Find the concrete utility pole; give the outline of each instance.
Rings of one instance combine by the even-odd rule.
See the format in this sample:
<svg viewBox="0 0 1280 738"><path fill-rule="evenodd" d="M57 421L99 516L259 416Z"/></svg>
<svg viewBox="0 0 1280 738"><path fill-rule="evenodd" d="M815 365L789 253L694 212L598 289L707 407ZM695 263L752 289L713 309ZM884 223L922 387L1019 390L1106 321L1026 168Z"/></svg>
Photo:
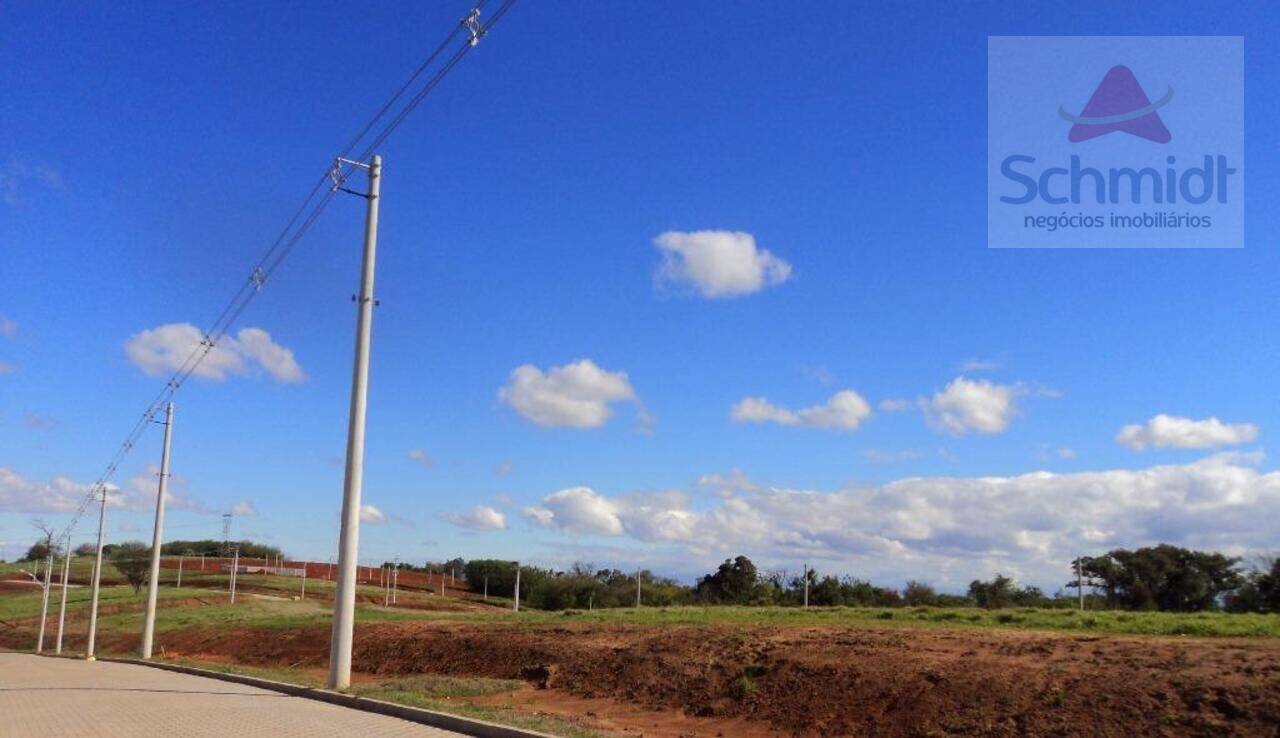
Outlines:
<svg viewBox="0 0 1280 738"><path fill-rule="evenodd" d="M306 587L306 577L307 575L306 564L304 561L303 565L301 585L301 595L300 599L305 601Z"/></svg>
<svg viewBox="0 0 1280 738"><path fill-rule="evenodd" d="M397 603L398 583L399 561L398 556L395 559L395 566L392 573L391 590L391 602L393 605Z"/></svg>
<svg viewBox="0 0 1280 738"><path fill-rule="evenodd" d="M47 555L42 599L41 618L36 653L42 653L46 626L49 594L50 594L53 559L52 533L50 532L46 537Z"/></svg>
<svg viewBox="0 0 1280 738"><path fill-rule="evenodd" d="M513 611L517 612L519 611L520 597L520 566L519 562L516 562L516 572L514 594Z"/></svg>
<svg viewBox="0 0 1280 738"><path fill-rule="evenodd" d="M1085 608L1084 594L1083 590L1084 584L1082 570L1082 557L1078 555L1076 562L1077 583L1078 589L1079 610L1083 611Z"/></svg>
<svg viewBox="0 0 1280 738"><path fill-rule="evenodd" d="M179 565L177 575L177 580L174 588L181 588L181 583L182 573L184 558L185 554L180 554L179 561Z"/></svg>
<svg viewBox="0 0 1280 738"><path fill-rule="evenodd" d="M101 506L96 551L96 558L93 572L90 614L90 620L87 638L85 660L90 661L96 660L94 655L102 563L105 527L105 520L107 497L107 490L105 484L101 486Z"/></svg>
<svg viewBox="0 0 1280 738"><path fill-rule="evenodd" d="M61 654L66 609L67 595L67 589L69 570L69 561L71 554L71 535L69 530L66 539L66 549L64 555L64 563L62 577L62 587L57 636L56 635L55 650L55 654Z"/></svg>
<svg viewBox="0 0 1280 738"><path fill-rule="evenodd" d="M488 598L488 577L486 574L484 578L483 593L483 597L486 602Z"/></svg>
<svg viewBox="0 0 1280 738"><path fill-rule="evenodd" d="M142 659L150 659L152 654L154 627L159 582L161 553L166 495L169 476L170 451L173 423L174 404L170 401L166 406L162 454L157 497L146 606L140 652Z"/></svg>
<svg viewBox="0 0 1280 738"><path fill-rule="evenodd" d="M386 565L384 564L381 570L382 574L384 594L384 607L389 606L391 594L390 591L389 579L386 575L387 569Z"/></svg>
<svg viewBox="0 0 1280 738"><path fill-rule="evenodd" d="M363 474L365 429L376 253L376 242L380 193L381 157L375 154L368 165L368 190L366 195L366 218L360 290L357 296L357 320L341 525L337 582L331 638L330 669L327 685L330 689L345 689L350 686L358 549L359 523Z"/></svg>
<svg viewBox="0 0 1280 738"><path fill-rule="evenodd" d="M809 571L806 562L803 566L804 591L803 592L803 607L806 608L809 606Z"/></svg>
<svg viewBox="0 0 1280 738"><path fill-rule="evenodd" d="M641 569L637 567L637 572L636 579L637 577L636 598L636 608L641 608Z"/></svg>
<svg viewBox="0 0 1280 738"><path fill-rule="evenodd" d="M229 584L230 592L230 601L233 605L235 601L238 566L238 558L239 552L237 546L234 550L233 565L231 572Z"/></svg>

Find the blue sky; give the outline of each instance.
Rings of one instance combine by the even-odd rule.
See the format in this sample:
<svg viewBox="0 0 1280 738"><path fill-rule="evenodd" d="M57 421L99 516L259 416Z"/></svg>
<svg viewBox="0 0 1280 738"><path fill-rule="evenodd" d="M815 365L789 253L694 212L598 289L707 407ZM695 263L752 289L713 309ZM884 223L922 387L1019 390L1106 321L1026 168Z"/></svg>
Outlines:
<svg viewBox="0 0 1280 738"><path fill-rule="evenodd" d="M1262 522L1280 511L1280 479L1267 455L1276 421L1274 320L1280 260L1272 244L1277 51L1265 33L1275 14L1247 8L981 5L899 8L523 3L514 10L386 144L365 494L385 519L362 526L362 560L500 556L549 563L645 564L684 577L739 551L773 567L813 566L896 584L915 576L951 589L1000 570L1054 588L1072 555L1166 540L1248 554L1277 544ZM237 8L209 5L12 5L0 15L0 445L0 541L9 557L33 537L32 518L67 521L66 504L95 478L163 380L161 347L183 344L181 325L211 322L326 163L466 8L324 3ZM986 47L989 34L1245 35L1246 246L1238 250L995 250L986 248ZM167 537L219 536L222 513L242 504L235 529L320 561L335 553L363 204L337 201L236 327L254 329L179 393L173 456L177 495ZM160 433L149 433L122 470L110 538L147 538Z"/></svg>

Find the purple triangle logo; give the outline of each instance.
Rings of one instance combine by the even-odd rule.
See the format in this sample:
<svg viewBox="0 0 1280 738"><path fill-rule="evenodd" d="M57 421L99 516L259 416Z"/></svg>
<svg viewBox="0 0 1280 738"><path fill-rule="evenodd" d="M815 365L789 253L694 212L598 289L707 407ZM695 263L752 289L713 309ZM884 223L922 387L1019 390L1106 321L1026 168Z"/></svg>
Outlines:
<svg viewBox="0 0 1280 738"><path fill-rule="evenodd" d="M1068 140L1074 144L1120 130L1155 143L1169 143L1171 135L1158 114L1157 110L1172 101L1173 91L1171 86L1164 96L1153 104L1130 69L1119 64L1108 71L1079 115L1072 115L1060 106L1058 112L1060 117L1073 124L1068 133Z"/></svg>

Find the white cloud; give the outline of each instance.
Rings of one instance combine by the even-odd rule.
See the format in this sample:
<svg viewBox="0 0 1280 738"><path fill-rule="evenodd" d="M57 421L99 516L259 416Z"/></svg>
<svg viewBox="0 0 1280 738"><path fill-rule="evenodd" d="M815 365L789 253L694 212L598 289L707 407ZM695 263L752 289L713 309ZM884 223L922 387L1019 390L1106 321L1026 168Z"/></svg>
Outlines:
<svg viewBox="0 0 1280 738"><path fill-rule="evenodd" d="M380 509L373 505L369 504L361 505L359 517L360 521L364 523L378 524L386 522L387 517Z"/></svg>
<svg viewBox="0 0 1280 738"><path fill-rule="evenodd" d="M1118 442L1139 451L1149 447L1162 447L1188 449L1205 449L1251 442L1257 438L1259 427L1250 423L1227 424L1214 417L1202 420L1195 420L1187 417L1158 414L1148 420L1145 425L1132 424L1124 426L1115 438Z"/></svg>
<svg viewBox="0 0 1280 738"><path fill-rule="evenodd" d="M892 581L918 578L962 590L969 579L1001 571L1052 590L1062 585L1072 556L1164 542L1196 548L1261 550L1274 545L1274 521L1280 514L1280 472L1259 472L1260 455L1218 454L1188 464L1061 474L1038 472L1002 477L912 477L882 485L825 492L758 487L730 493L695 507L687 495L672 493L608 497L583 486L551 494L538 509L544 526L575 533L592 533L674 546L670 555L707 564L734 553L746 553L763 566L817 561L822 568Z"/></svg>
<svg viewBox="0 0 1280 738"><path fill-rule="evenodd" d="M131 477L127 488L120 491L119 497L115 499L108 495L108 507L118 507L132 511L154 511L159 479L159 468L154 465L147 465L145 473ZM181 510L202 514L208 514L213 512L203 503L186 495L186 480L179 476L171 475L166 493L166 510Z"/></svg>
<svg viewBox="0 0 1280 738"><path fill-rule="evenodd" d="M1074 449L1069 447L1059 447L1055 452L1061 459L1074 459L1078 456L1078 452Z"/></svg>
<svg viewBox="0 0 1280 738"><path fill-rule="evenodd" d="M258 514L255 506L250 501L241 501L234 504L230 510L231 514L238 517L253 517Z"/></svg>
<svg viewBox="0 0 1280 738"><path fill-rule="evenodd" d="M52 419L28 413L24 415L24 424L28 427L35 430L48 430L53 428L57 423Z"/></svg>
<svg viewBox="0 0 1280 738"><path fill-rule="evenodd" d="M1000 362L996 360L973 357L961 362L957 365L957 370L961 372L974 372L989 371L997 369L1001 366Z"/></svg>
<svg viewBox="0 0 1280 738"><path fill-rule="evenodd" d="M259 328L243 328L234 336L227 335L210 351L193 373L194 376L221 381L232 375L247 375L257 367L263 370L279 382L288 383L303 381L306 376L296 361L291 350L275 343L267 332ZM125 353L132 363L151 376L163 376L182 368L191 354L198 348L204 339L204 334L195 326L188 323L171 323L143 331L131 337L124 345Z"/></svg>
<svg viewBox="0 0 1280 738"><path fill-rule="evenodd" d="M0 467L0 512L25 513L56 513L76 511L91 489L91 485L78 483L65 476L57 476L47 482L43 482L29 479L6 467Z"/></svg>
<svg viewBox="0 0 1280 738"><path fill-rule="evenodd" d="M913 450L889 451L884 451L873 449L864 450L862 456L868 461L872 463L893 463L914 460L922 458L923 454L919 451Z"/></svg>
<svg viewBox="0 0 1280 738"><path fill-rule="evenodd" d="M526 508L525 515L537 524L555 527L566 532L579 534L617 535L622 533L622 526L615 504L588 487L574 487L555 492L547 496L540 507Z"/></svg>
<svg viewBox="0 0 1280 738"><path fill-rule="evenodd" d="M409 450L407 454L407 458L411 459L425 468L431 469L435 464L433 459L421 449L415 448Z"/></svg>
<svg viewBox="0 0 1280 738"><path fill-rule="evenodd" d="M889 412L902 412L911 409L911 403L908 399L888 398L882 400L879 404L880 411Z"/></svg>
<svg viewBox="0 0 1280 738"><path fill-rule="evenodd" d="M17 334L20 325L15 321L0 314L0 336L11 337Z"/></svg>
<svg viewBox="0 0 1280 738"><path fill-rule="evenodd" d="M10 159L0 170L0 201L11 206L25 205L35 189L61 190L65 184L59 172L48 166L41 164L31 164Z"/></svg>
<svg viewBox="0 0 1280 738"><path fill-rule="evenodd" d="M491 506L485 505L477 505L468 512L453 512L445 513L442 517L448 522L460 527L482 531L502 530L507 528L506 516Z"/></svg>
<svg viewBox="0 0 1280 738"><path fill-rule="evenodd" d="M668 231L655 238L654 243L664 256L657 272L658 282L689 285L706 298L728 298L754 293L766 287L781 284L791 277L792 266L766 250L758 248L754 236L744 232L716 230L690 232Z"/></svg>
<svg viewBox="0 0 1280 738"><path fill-rule="evenodd" d="M802 425L807 427L846 430L853 430L873 414L870 405L854 390L843 390L831 396L825 404L794 411L771 403L764 397L746 397L731 408L730 419L740 423L765 423L770 422L786 425Z"/></svg>
<svg viewBox="0 0 1280 738"><path fill-rule="evenodd" d="M996 434L1003 432L1016 412L1015 397L1023 391L1016 385L1000 385L984 380L970 380L961 375L950 382L942 391L935 393L931 399L920 401L932 425L946 432L959 435L969 432Z"/></svg>
<svg viewBox="0 0 1280 738"><path fill-rule="evenodd" d="M551 369L545 373L535 366L526 364L512 371L508 382L499 392L499 399L524 417L541 426L555 427L593 428L603 426L612 415L610 404L621 402L639 402L625 371L607 372L588 358L576 362Z"/></svg>

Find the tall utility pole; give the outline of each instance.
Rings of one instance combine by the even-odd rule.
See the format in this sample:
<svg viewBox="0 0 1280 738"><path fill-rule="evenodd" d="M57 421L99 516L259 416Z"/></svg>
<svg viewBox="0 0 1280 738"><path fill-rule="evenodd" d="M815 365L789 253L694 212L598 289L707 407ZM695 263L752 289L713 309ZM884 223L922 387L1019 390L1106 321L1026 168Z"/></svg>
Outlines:
<svg viewBox="0 0 1280 738"><path fill-rule="evenodd" d="M637 567L637 573L636 577L637 581L636 594L636 608L641 608L641 569Z"/></svg>
<svg viewBox="0 0 1280 738"><path fill-rule="evenodd" d="M368 191L363 196L366 200L366 217L360 290L356 297L357 307L356 333L341 524L338 570L331 638L330 667L327 685L330 689L347 689L350 685L358 552L359 522L363 473L365 426L376 254L376 242L380 193L381 157L375 154L368 165L355 162L346 162L368 170ZM344 162L340 159L335 166L335 189L341 182L341 166Z"/></svg>
<svg viewBox="0 0 1280 738"><path fill-rule="evenodd" d="M514 593L513 611L517 612L519 611L520 597L520 566L519 562L516 562L516 571Z"/></svg>
<svg viewBox="0 0 1280 738"><path fill-rule="evenodd" d="M166 406L161 464L159 478L150 566L150 573L140 653L143 659L150 659L152 654L155 618L159 583L161 551L166 497L169 476L170 451L173 423L174 404L170 401Z"/></svg>
<svg viewBox="0 0 1280 738"><path fill-rule="evenodd" d="M107 489L104 483L100 488L101 494L101 507L96 549L96 558L93 573L89 627L87 637L85 659L92 662L95 658L94 654L102 564L107 498Z"/></svg>
<svg viewBox="0 0 1280 738"><path fill-rule="evenodd" d="M804 588L803 593L803 607L807 608L809 604L809 570L806 562L803 569Z"/></svg>
<svg viewBox="0 0 1280 738"><path fill-rule="evenodd" d="M55 654L61 654L64 628L67 597L67 589L69 570L69 561L71 554L71 531L68 530L66 538L66 549L64 555L64 563L62 577L62 586L57 635L55 643Z"/></svg>

